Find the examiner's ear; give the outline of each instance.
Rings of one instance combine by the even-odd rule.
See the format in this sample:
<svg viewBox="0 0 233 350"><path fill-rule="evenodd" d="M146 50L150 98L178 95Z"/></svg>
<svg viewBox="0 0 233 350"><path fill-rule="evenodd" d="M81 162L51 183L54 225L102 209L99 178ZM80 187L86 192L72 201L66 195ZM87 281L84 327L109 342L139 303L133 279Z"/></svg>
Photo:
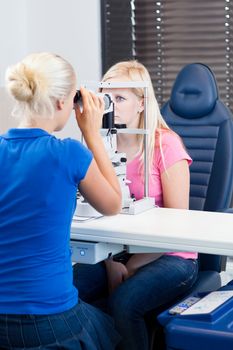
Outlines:
<svg viewBox="0 0 233 350"><path fill-rule="evenodd" d="M62 98L61 100L57 100L56 103L57 110L62 110L64 106L64 101Z"/></svg>

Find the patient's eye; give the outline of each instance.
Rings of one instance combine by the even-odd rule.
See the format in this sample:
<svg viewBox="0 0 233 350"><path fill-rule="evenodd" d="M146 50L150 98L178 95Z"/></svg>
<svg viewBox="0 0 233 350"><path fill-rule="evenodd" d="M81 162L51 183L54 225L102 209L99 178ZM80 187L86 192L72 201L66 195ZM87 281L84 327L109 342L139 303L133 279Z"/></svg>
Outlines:
<svg viewBox="0 0 233 350"><path fill-rule="evenodd" d="M121 102L126 100L127 99L122 96L118 95L115 97L116 102Z"/></svg>

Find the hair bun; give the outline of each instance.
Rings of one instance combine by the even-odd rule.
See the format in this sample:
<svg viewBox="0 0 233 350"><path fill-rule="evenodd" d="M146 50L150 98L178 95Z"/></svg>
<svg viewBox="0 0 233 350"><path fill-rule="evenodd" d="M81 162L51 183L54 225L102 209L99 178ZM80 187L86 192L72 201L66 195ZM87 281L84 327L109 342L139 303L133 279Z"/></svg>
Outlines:
<svg viewBox="0 0 233 350"><path fill-rule="evenodd" d="M39 95L43 93L47 89L47 85L46 80L42 73L39 72L28 66L23 63L20 63L7 70L6 77L8 89L14 98L20 101L25 102L31 102L35 95Z"/></svg>

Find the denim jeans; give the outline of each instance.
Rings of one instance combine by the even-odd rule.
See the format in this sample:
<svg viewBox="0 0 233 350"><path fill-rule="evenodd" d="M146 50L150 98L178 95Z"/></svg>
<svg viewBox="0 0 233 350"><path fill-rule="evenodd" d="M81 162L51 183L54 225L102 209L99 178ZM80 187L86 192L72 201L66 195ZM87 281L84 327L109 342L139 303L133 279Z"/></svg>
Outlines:
<svg viewBox="0 0 233 350"><path fill-rule="evenodd" d="M3 350L91 350L114 350L120 338L114 328L112 318L92 306L80 301L74 308L58 314L44 315L12 315L0 314L0 349Z"/></svg>
<svg viewBox="0 0 233 350"><path fill-rule="evenodd" d="M162 305L170 302L180 295L184 294L194 283L197 277L198 271L198 262L195 260L185 259L175 256L163 255L163 256L139 269L135 274L120 285L108 299L108 303L109 311L114 319L117 330L122 337L119 347L122 350L147 350L149 346L148 332L144 317L148 312L158 308ZM107 280L104 262L94 265L74 265L74 283L79 290L80 295L83 299L96 304L96 300L107 294Z"/></svg>

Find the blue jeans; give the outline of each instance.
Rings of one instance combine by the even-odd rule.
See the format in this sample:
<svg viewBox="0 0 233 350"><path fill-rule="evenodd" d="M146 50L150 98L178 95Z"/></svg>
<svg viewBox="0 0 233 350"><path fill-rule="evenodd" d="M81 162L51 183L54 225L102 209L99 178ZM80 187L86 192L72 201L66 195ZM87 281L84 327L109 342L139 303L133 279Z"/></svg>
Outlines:
<svg viewBox="0 0 233 350"><path fill-rule="evenodd" d="M91 350L114 350L120 338L114 328L112 318L92 306L85 303L79 300L79 303L73 308L67 311L61 313L48 315L12 315L0 314L0 349L3 350Z"/></svg>
<svg viewBox="0 0 233 350"><path fill-rule="evenodd" d="M116 328L122 337L119 347L122 350L147 350L149 346L148 331L144 317L148 312L158 308L163 305L170 302L187 291L194 283L197 277L198 271L198 262L195 260L185 259L175 256L163 255L163 256L139 269L135 274L120 285L108 299L108 304L109 310L115 321ZM82 298L96 304L96 300L107 294L107 286L105 266L103 262L95 265L78 265L74 266L74 283L77 287ZM88 279L88 287L86 283Z"/></svg>

